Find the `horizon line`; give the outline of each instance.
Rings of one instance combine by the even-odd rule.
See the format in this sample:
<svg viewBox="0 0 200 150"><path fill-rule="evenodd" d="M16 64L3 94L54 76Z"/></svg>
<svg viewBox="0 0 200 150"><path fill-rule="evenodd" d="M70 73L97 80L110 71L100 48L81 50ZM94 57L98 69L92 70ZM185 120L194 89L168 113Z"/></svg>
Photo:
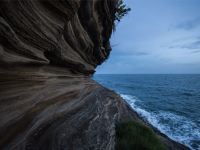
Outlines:
<svg viewBox="0 0 200 150"><path fill-rule="evenodd" d="M96 75L145 75L143 74L150 75L200 75L200 73L93 73Z"/></svg>

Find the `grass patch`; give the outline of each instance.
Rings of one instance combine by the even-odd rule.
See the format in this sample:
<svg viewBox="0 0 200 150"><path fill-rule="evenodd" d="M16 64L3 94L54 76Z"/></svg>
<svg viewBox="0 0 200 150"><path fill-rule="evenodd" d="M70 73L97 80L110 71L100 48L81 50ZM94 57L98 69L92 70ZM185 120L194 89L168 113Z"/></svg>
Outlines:
<svg viewBox="0 0 200 150"><path fill-rule="evenodd" d="M151 129L143 125L133 121L129 121L129 122L122 123L116 126L116 133L117 137L116 150L166 150L165 148L156 135Z"/></svg>

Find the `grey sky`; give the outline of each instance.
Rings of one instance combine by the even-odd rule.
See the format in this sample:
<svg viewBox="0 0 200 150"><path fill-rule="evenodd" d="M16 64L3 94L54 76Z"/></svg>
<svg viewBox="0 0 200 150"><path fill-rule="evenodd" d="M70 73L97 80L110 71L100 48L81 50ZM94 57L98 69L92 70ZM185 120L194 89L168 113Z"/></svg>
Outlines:
<svg viewBox="0 0 200 150"><path fill-rule="evenodd" d="M117 26L117 31L112 35L111 43L113 50L108 60L103 64L97 68L97 73L103 74L112 73L120 74L122 73L126 74L131 73L200 73L200 0L125 0L125 2L132 10Z"/></svg>

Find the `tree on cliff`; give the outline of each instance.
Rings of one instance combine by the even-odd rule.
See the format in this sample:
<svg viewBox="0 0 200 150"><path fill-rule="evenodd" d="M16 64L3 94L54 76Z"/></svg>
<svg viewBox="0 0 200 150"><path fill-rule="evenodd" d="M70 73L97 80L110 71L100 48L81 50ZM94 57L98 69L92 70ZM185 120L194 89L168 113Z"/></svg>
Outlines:
<svg viewBox="0 0 200 150"><path fill-rule="evenodd" d="M119 0L116 6L115 20L119 22L120 22L121 19L127 14L128 14L129 11L131 11L131 8L127 7L126 4L125 5L123 0Z"/></svg>

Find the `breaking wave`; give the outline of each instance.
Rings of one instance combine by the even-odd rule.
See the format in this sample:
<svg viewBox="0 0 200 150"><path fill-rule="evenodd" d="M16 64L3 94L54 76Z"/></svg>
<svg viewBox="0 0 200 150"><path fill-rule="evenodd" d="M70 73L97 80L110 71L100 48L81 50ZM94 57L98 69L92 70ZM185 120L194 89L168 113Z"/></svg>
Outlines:
<svg viewBox="0 0 200 150"><path fill-rule="evenodd" d="M146 121L152 125L160 131L168 136L172 139L176 141L186 145L192 149L193 150L200 150L200 128L193 122L189 119L183 116L177 115L170 112L163 111L155 112L151 112L142 108L136 104L137 101L141 101L136 97L131 95L120 94L123 99L127 101L134 110Z"/></svg>

